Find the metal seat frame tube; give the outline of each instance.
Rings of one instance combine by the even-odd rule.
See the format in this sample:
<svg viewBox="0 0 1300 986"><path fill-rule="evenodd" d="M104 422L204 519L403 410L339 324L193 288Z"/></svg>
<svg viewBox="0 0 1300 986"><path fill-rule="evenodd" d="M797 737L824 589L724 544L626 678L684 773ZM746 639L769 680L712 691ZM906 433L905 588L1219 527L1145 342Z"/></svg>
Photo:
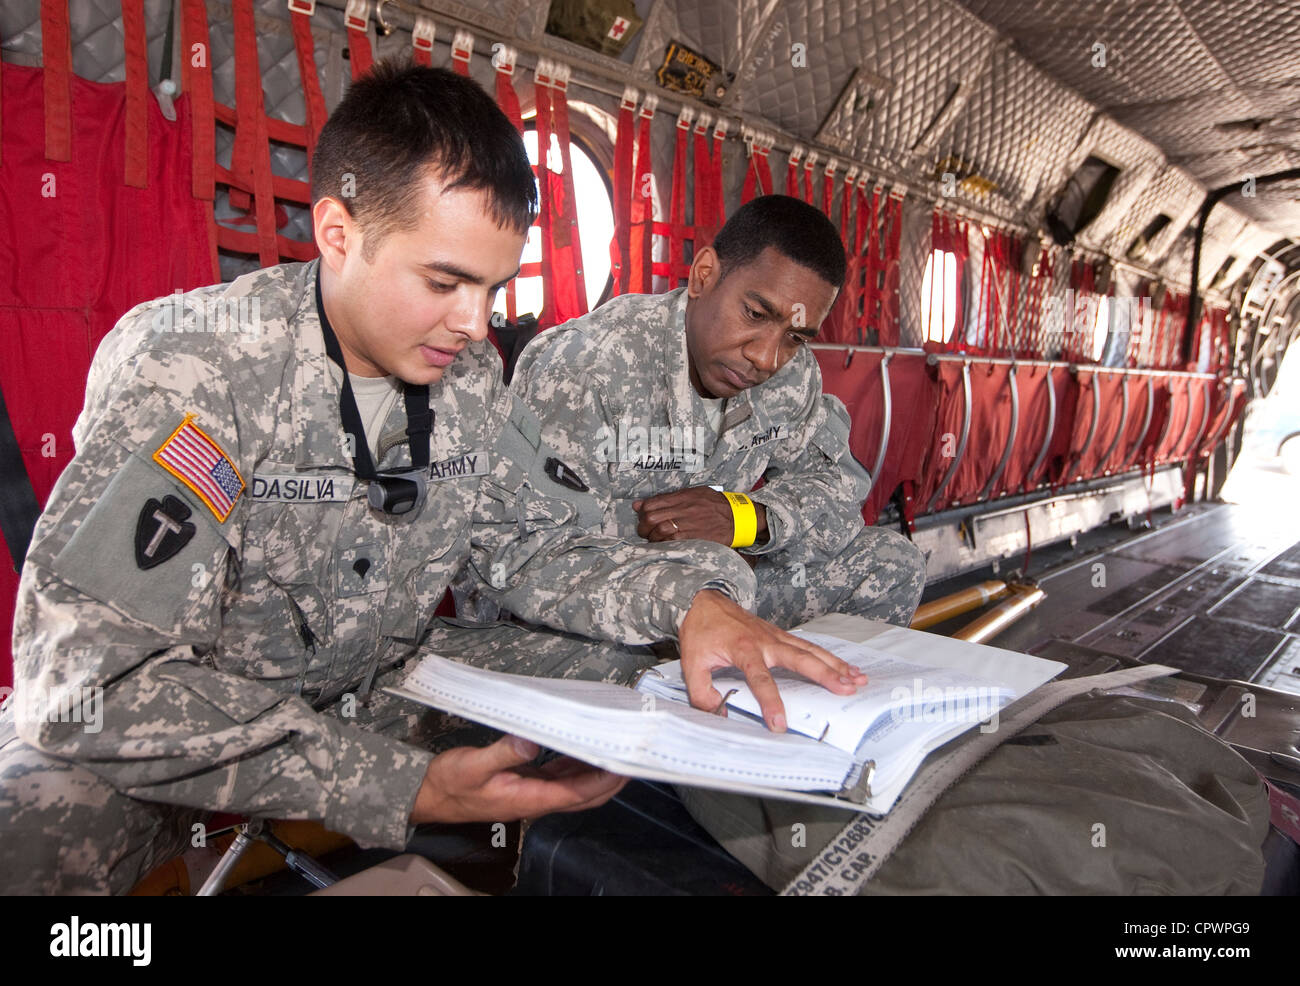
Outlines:
<svg viewBox="0 0 1300 986"><path fill-rule="evenodd" d="M1051 367L1047 368L1047 385L1049 400L1049 412L1047 426L1042 445L1034 462L1026 476L1025 483L1022 489L1026 490L1034 488L1034 483L1038 472L1047 453L1055 429L1056 415L1056 400L1054 386L1051 376Z"/></svg>
<svg viewBox="0 0 1300 986"><path fill-rule="evenodd" d="M1019 413L1019 405L1016 366L1012 363L1008 375L1008 385L1011 396L1011 425L1005 449L996 468L978 495L978 499L982 500L987 498L1005 469L1018 433Z"/></svg>
<svg viewBox="0 0 1300 986"><path fill-rule="evenodd" d="M888 367L889 362L893 357L893 353L886 353L883 358L880 367L882 382L883 425L881 437L871 477L874 484L882 469L888 447L892 422L892 397Z"/></svg>
<svg viewBox="0 0 1300 986"><path fill-rule="evenodd" d="M1153 377L1146 377L1147 403L1145 419L1140 433L1133 445L1126 454L1120 466L1119 471L1127 469L1131 464L1142 444L1148 431L1153 416L1154 402L1154 396Z"/></svg>
<svg viewBox="0 0 1300 986"><path fill-rule="evenodd" d="M972 399L970 381L970 360L963 360L962 373L964 401L963 406L964 410L961 436L954 460L926 504L924 512L930 512L957 471L965 452L969 436L972 407Z"/></svg>
<svg viewBox="0 0 1300 986"><path fill-rule="evenodd" d="M1129 410L1128 384L1129 376L1126 372L1122 377L1121 387L1122 395L1121 420L1115 435L1111 443L1100 462L1101 468L1105 471L1105 466L1111 459L1121 440L1127 425L1127 421Z"/></svg>

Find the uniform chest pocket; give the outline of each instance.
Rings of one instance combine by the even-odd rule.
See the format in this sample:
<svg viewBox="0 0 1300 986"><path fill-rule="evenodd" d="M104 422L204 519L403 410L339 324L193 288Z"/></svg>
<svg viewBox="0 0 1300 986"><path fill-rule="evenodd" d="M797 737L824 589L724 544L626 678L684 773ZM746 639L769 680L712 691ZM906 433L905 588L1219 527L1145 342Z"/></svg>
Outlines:
<svg viewBox="0 0 1300 986"><path fill-rule="evenodd" d="M333 614L329 600L330 557L338 520L323 513L332 506L337 514L343 505L314 504L308 507L283 502L251 502L245 522L238 588L228 597L225 621L231 632L226 635L225 657L249 675L264 680L303 680L317 676L329 665L334 636Z"/></svg>
<svg viewBox="0 0 1300 986"><path fill-rule="evenodd" d="M254 575L261 572L274 583L287 586L308 584L322 586L327 583L330 565L343 518L345 503L302 504L278 502L252 502L245 527L243 560L246 571Z"/></svg>

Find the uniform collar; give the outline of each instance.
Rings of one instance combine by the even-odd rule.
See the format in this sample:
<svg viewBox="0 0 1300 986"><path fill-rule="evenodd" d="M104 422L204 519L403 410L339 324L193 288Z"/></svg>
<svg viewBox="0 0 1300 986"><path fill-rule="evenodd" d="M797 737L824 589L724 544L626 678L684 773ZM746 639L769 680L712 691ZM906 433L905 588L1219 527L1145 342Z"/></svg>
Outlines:
<svg viewBox="0 0 1300 986"><path fill-rule="evenodd" d="M352 462L346 452L344 432L339 409L340 389L331 373L315 299L315 286L320 262L318 258L302 266L295 286L298 302L291 326L295 349L296 364L293 388L293 426L295 441L295 464L298 468L317 467L339 467L351 472Z"/></svg>

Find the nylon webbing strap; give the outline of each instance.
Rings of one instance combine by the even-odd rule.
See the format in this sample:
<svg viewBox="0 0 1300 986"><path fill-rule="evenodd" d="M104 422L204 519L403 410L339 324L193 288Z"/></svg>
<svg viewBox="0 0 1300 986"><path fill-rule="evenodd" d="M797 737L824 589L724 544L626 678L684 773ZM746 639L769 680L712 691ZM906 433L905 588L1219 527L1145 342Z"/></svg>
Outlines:
<svg viewBox="0 0 1300 986"><path fill-rule="evenodd" d="M72 70L69 19L67 0L41 0L42 56L42 78L44 94L45 130L45 155L48 160L67 161L71 159L72 132L71 87Z"/></svg>
<svg viewBox="0 0 1300 986"><path fill-rule="evenodd" d="M1113 689L1177 673L1177 669L1159 665L1144 666L1049 683L1000 711L998 729L987 733L972 731L960 739L949 752L924 764L888 815L878 819L860 813L782 891L783 896L836 896L856 894L877 872L934 803L950 787L1005 741L1011 738L1066 701L1096 689Z"/></svg>
<svg viewBox="0 0 1300 986"><path fill-rule="evenodd" d="M633 176L633 194L630 211L631 231L629 239L629 260L631 288L634 293L651 293L652 278L653 176L651 157L651 129L659 97L651 93L644 96L638 114L639 129L636 142L636 164Z"/></svg>
<svg viewBox="0 0 1300 986"><path fill-rule="evenodd" d="M412 58L415 63L427 67L432 67L432 54L436 36L436 25L434 21L422 15L415 15L415 22L412 28ZM510 70L513 70L513 58Z"/></svg>
<svg viewBox="0 0 1300 986"><path fill-rule="evenodd" d="M539 59L534 71L538 157L537 170L539 189L539 223L542 235L543 306L538 325L544 329L583 315L588 310L573 178L566 88L572 70L566 65L546 59ZM549 150L553 142L559 150L559 161L554 160Z"/></svg>
<svg viewBox="0 0 1300 986"><path fill-rule="evenodd" d="M611 270L613 274L612 295L626 294L629 288L631 271L630 260L631 216L633 189L633 158L635 135L635 111L639 93L634 87L625 87L621 100L615 151L614 180L614 235L611 241Z"/></svg>
<svg viewBox="0 0 1300 986"><path fill-rule="evenodd" d="M146 34L143 0L122 0L121 7L124 40L126 101L124 177L127 185L138 188L147 188L149 159L148 150L149 90Z"/></svg>
<svg viewBox="0 0 1300 986"><path fill-rule="evenodd" d="M868 177L863 173L857 180L855 191L855 207L853 240L850 255L849 267L852 292L842 336L845 340L860 345L863 338L860 312L865 295L864 283L866 260L864 252L869 246L868 221L870 209L866 192Z"/></svg>
<svg viewBox="0 0 1300 986"><path fill-rule="evenodd" d="M687 276L689 269L683 263L683 238L694 239L694 230L685 225L685 207L687 179L687 153L689 138L694 119L694 108L683 105L677 119L674 146L674 157L669 196L669 223L654 222L652 227L653 233L664 236L667 242L666 262L662 263L652 263L652 274L667 278L669 290L677 288L681 279Z"/></svg>
<svg viewBox="0 0 1300 986"><path fill-rule="evenodd" d="M474 37L468 30L459 29L454 32L451 48L451 59L453 71L465 77L470 77L470 62L472 58L474 46ZM539 149L543 146L539 141ZM539 151L539 159L543 158Z"/></svg>
<svg viewBox="0 0 1300 986"><path fill-rule="evenodd" d="M850 220L859 169L856 165L850 165L847 169L841 195L840 231L842 244L847 254L851 257L852 253L851 239L853 231Z"/></svg>
<svg viewBox="0 0 1300 986"><path fill-rule="evenodd" d="M879 310L879 321L877 327L877 345L899 346L899 320L900 256L901 244L903 192L895 188L889 195L886 217L888 233L885 239L885 257L883 262Z"/></svg>
<svg viewBox="0 0 1300 986"><path fill-rule="evenodd" d="M551 138L553 125L552 100L549 71L551 62L540 58L534 68L535 123L537 138L537 162L535 167L538 183L539 212L538 223L541 234L541 252L540 271L542 278L543 299L539 322L540 328L546 328L564 321L556 318L555 294L556 286L553 229L555 221L555 199L561 189L551 169Z"/></svg>
<svg viewBox="0 0 1300 986"><path fill-rule="evenodd" d="M722 154L728 123L720 115L712 131L712 145L708 144L707 134L702 142L698 126L696 133L697 188L704 190L702 212L698 197L695 217L696 233L693 252L698 253L703 247L711 245L718 232L725 223L725 213L722 186ZM702 113L701 119L707 115Z"/></svg>
<svg viewBox="0 0 1300 986"><path fill-rule="evenodd" d="M695 236L692 242L692 257L714 240L714 217L719 208L714 205L714 159L711 145L708 141L708 126L712 121L712 115L701 111L695 119L695 139L692 148L695 167L695 197L694 210L690 215L695 226Z"/></svg>
<svg viewBox="0 0 1300 986"><path fill-rule="evenodd" d="M1042 316L1045 296L1053 281L1054 275L1053 254L1046 248L1040 249L1039 274L1034 278L1035 286L1035 299L1031 307L1033 333L1030 344L1030 355L1035 356L1045 353L1045 341L1043 337L1044 326Z"/></svg>
<svg viewBox="0 0 1300 986"><path fill-rule="evenodd" d="M932 214L931 229L931 251L934 256L942 257L943 253L949 250L949 230L946 217L941 207L936 207ZM947 304L946 291L937 292L938 309L937 322L933 304L929 313L929 320L932 325L938 324L942 337L940 344L944 351L953 351L956 347L956 343L948 337L943 327L947 325ZM928 325L924 330L928 334L932 334L932 330ZM958 320L954 319L954 325Z"/></svg>
<svg viewBox="0 0 1300 986"><path fill-rule="evenodd" d="M310 163L321 130L328 116L316 68L314 49L314 40L311 29L314 6L306 8L295 5L294 0L290 0L289 4L296 57L305 104L305 129L306 133L305 148Z"/></svg>
<svg viewBox="0 0 1300 986"><path fill-rule="evenodd" d="M556 315L559 323L586 314L588 310L576 193L571 153L571 132L566 89L572 72L569 66L556 63L551 83L554 90L551 103L554 120L553 132L558 138L561 157L560 196L561 212L552 228L552 243L563 263L560 273L559 298L565 303L557 306Z"/></svg>
<svg viewBox="0 0 1300 986"><path fill-rule="evenodd" d="M368 31L370 12L370 4L364 0L348 0L345 11L344 19L348 35L348 53L352 80L356 81L372 68L374 58Z"/></svg>
<svg viewBox="0 0 1300 986"><path fill-rule="evenodd" d="M513 75L516 66L517 49L503 45L498 45L491 60L495 77L495 93L497 104L522 137L525 132L518 95L513 85ZM513 323L517 319L516 302L517 277L510 279L505 288L506 318ZM432 23L423 18L417 18L417 28L422 20L429 24L429 51L432 51ZM416 61L429 66L429 61L420 61L420 46L416 45Z"/></svg>
<svg viewBox="0 0 1300 986"><path fill-rule="evenodd" d="M770 194L773 187L768 155L772 146L771 138L743 126L742 135L748 159L748 164L742 189L741 204L748 203L754 196Z"/></svg>
<svg viewBox="0 0 1300 986"><path fill-rule="evenodd" d="M41 512L5 403L2 390L0 390L0 528L13 560L15 572L20 572L27 552L34 527Z"/></svg>
<svg viewBox="0 0 1300 986"><path fill-rule="evenodd" d="M191 128L192 195L203 202L207 229L211 278L219 279L218 233L213 212L215 168L215 111L210 62L206 55L210 49L205 0L183 0L181 23L182 49L185 54L180 60L182 87L188 96ZM198 51L204 54L199 66L194 65Z"/></svg>
<svg viewBox="0 0 1300 986"><path fill-rule="evenodd" d="M813 187L815 176L815 166L820 157L819 152L809 150L804 158L803 167L803 187L802 196L804 203L812 205L814 200Z"/></svg>
<svg viewBox="0 0 1300 986"><path fill-rule="evenodd" d="M516 67L517 49L501 44L490 60L495 72L495 94L498 105L522 137L525 132L518 95L513 85L513 75Z"/></svg>
<svg viewBox="0 0 1300 986"><path fill-rule="evenodd" d="M774 188L769 159L771 149L774 145L774 139L768 135L764 135L761 146L756 149L756 156L755 168L758 179L758 185L763 195L771 194Z"/></svg>
<svg viewBox="0 0 1300 986"><path fill-rule="evenodd" d="M236 111L236 133L231 170L237 179L251 184L253 192L252 206L256 231L256 243L260 266L267 267L280 263L277 235L277 219L270 162L269 135L261 81L253 0L235 0L231 8L234 35ZM232 191L228 200L237 208L246 208L247 195L237 195Z"/></svg>
<svg viewBox="0 0 1300 986"><path fill-rule="evenodd" d="M712 170L711 183L712 189L711 196L713 200L713 214L710 220L714 236L726 222L725 196L723 189L723 149L730 124L720 114L713 129Z"/></svg>
<svg viewBox="0 0 1300 986"><path fill-rule="evenodd" d="M867 220L867 241L866 258L863 265L864 273L862 301L862 309L857 326L858 344L865 344L867 340L867 333L874 321L876 308L880 295L880 273L882 265L880 257L881 246L880 229L880 211L882 187L878 182L873 189L869 216Z"/></svg>
<svg viewBox="0 0 1300 986"><path fill-rule="evenodd" d="M190 98L193 170L192 193L194 197L210 202L214 199L215 126L214 121L213 90L210 65L206 55L209 48L209 33L203 0L185 0L182 16L182 46L187 55L180 59L183 86ZM196 46L205 55L199 66L194 65L196 58L188 53Z"/></svg>
<svg viewBox="0 0 1300 986"><path fill-rule="evenodd" d="M825 322L823 332L828 342L856 342L848 331L852 316L856 309L856 260L853 247L852 207L853 207L859 168L851 164L847 170L842 189L840 205L840 236L846 259L845 281ZM826 200L833 198L833 172L829 168L823 192Z"/></svg>

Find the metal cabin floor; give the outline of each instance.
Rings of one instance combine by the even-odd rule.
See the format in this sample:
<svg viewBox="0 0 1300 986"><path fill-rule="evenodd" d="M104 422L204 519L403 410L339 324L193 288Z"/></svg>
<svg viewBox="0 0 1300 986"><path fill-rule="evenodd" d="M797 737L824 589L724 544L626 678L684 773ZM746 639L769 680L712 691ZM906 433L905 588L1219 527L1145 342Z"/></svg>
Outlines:
<svg viewBox="0 0 1300 986"><path fill-rule="evenodd" d="M1198 674L1253 682L1300 695L1300 515L1228 503L1200 503L1172 515L1167 510L1153 514L1151 530L1130 531L1123 523L1082 534L1073 549L1069 544L1033 549L1029 573L1046 593L1046 600L989 644L1035 655L1063 640L1116 656L1167 665ZM989 568L928 586L924 601L995 576ZM950 634L976 617L967 614L932 628L932 632Z"/></svg>

